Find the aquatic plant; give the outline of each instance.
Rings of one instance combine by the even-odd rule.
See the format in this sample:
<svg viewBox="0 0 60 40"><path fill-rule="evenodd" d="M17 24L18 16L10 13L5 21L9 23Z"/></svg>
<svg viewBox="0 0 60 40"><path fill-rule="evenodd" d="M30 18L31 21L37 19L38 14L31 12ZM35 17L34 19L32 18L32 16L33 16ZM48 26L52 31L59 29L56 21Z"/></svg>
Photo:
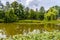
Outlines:
<svg viewBox="0 0 60 40"><path fill-rule="evenodd" d="M46 32L38 33L39 34L35 33L33 34L29 33L25 35L19 34L20 35L15 35L12 37L8 37L4 39L7 40L60 40L60 31L54 31L50 32L44 31ZM2 39L2 38L1 37L1 39Z"/></svg>

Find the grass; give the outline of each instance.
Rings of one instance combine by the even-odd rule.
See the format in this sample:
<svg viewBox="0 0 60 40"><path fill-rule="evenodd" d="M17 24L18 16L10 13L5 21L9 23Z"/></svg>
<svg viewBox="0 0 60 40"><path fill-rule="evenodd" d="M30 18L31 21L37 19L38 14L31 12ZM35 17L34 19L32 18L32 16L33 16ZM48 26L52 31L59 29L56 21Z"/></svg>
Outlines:
<svg viewBox="0 0 60 40"><path fill-rule="evenodd" d="M40 23L42 21L38 20L20 20L19 23Z"/></svg>
<svg viewBox="0 0 60 40"><path fill-rule="evenodd" d="M42 24L46 24L47 23L59 24L60 23L60 20L51 20L51 21L46 21L46 20L43 20L41 21L41 20L21 20L17 22L16 23L42 23ZM15 22L14 23L15 23Z"/></svg>
<svg viewBox="0 0 60 40"><path fill-rule="evenodd" d="M60 20L52 20L48 21L44 20L20 20L16 22L12 22L15 23L37 23L46 24L47 23L58 24L60 23ZM2 19L2 21L3 21L3 20Z"/></svg>
<svg viewBox="0 0 60 40"><path fill-rule="evenodd" d="M60 31L56 31L48 32L46 31L44 32L36 34L38 33L29 33L25 35L20 35L22 34L18 35L15 35L12 37L5 38L5 40L60 40Z"/></svg>

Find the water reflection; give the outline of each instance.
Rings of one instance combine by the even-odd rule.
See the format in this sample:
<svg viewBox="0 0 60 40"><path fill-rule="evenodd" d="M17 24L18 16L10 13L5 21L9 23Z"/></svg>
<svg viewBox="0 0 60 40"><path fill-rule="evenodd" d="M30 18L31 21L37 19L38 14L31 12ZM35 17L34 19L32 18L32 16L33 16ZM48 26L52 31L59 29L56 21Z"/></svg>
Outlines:
<svg viewBox="0 0 60 40"><path fill-rule="evenodd" d="M60 30L60 25L52 24L18 24L12 23L14 24L9 23L11 24L0 24L0 29L4 30L7 35L13 35L18 34L22 34L33 33L31 32L35 33L39 33L45 31L49 31Z"/></svg>

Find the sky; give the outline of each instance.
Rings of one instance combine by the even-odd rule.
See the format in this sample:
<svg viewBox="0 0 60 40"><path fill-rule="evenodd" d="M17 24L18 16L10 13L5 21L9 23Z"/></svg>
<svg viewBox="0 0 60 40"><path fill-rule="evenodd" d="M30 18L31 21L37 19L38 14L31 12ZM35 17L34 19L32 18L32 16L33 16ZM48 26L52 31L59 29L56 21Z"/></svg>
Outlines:
<svg viewBox="0 0 60 40"><path fill-rule="evenodd" d="M19 1L17 2L21 3L26 7L28 7L34 9L38 8L38 9L42 6L44 6L45 10L47 10L51 7L56 5L60 6L60 0L1 0L4 5L5 5L6 1L9 1L11 3L15 1Z"/></svg>

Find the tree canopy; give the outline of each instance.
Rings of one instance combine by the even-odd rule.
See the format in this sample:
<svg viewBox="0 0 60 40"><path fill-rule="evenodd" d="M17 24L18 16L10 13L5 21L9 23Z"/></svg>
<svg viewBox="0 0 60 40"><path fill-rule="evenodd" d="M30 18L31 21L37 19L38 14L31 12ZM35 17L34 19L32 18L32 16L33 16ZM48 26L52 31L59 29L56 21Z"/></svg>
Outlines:
<svg viewBox="0 0 60 40"><path fill-rule="evenodd" d="M56 6L58 5L51 7L46 11L42 5L40 9L41 10L35 9L37 10L31 9L28 7L24 7L22 4L15 1L14 2L10 4L9 2L6 2L6 7L4 4L3 7L4 8L0 9L0 22L4 22L9 23L7 22L11 23L9 22L15 22L21 20L29 20L27 19L32 20L57 20L58 17L60 17L60 6ZM2 20L4 21L1 21Z"/></svg>

